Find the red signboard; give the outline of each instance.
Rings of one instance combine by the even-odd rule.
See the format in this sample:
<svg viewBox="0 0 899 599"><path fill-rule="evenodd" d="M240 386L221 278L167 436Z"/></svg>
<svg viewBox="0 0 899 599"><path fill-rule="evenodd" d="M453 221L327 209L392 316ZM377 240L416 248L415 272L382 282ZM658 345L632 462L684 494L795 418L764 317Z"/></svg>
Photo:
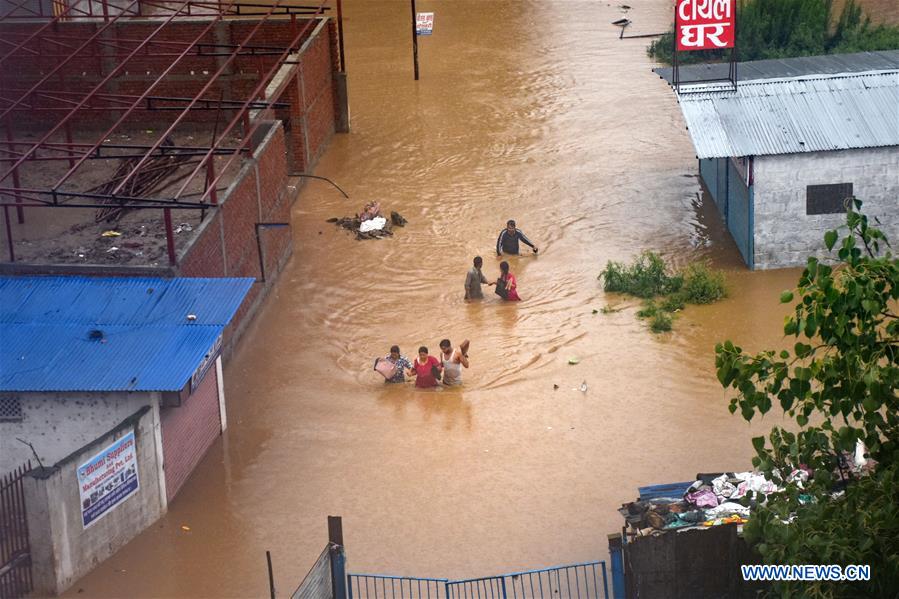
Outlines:
<svg viewBox="0 0 899 599"><path fill-rule="evenodd" d="M735 0L676 0L675 20L677 51L686 51L733 48L735 44Z"/></svg>

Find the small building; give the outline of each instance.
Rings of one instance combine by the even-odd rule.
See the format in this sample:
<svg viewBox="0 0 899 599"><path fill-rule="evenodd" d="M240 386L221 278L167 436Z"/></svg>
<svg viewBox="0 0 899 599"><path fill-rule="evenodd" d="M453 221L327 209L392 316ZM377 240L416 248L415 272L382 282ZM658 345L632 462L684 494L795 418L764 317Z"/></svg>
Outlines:
<svg viewBox="0 0 899 599"><path fill-rule="evenodd" d="M899 238L899 86L899 50L747 62L738 64L739 81L736 90L719 80L727 74L728 64L681 66L677 98L699 162L699 174L749 268L763 269L804 265L808 255L826 255L822 234L845 223L846 198L856 197L864 202L863 209L893 241ZM672 68L659 68L654 71L672 84Z"/></svg>
<svg viewBox="0 0 899 599"><path fill-rule="evenodd" d="M223 333L255 281L250 278L96 278L65 276L33 277L0 277L0 472L6 472L36 456L48 467L97 439L146 406L156 439L159 472L141 474L158 478L164 507L177 493L210 446L227 426L220 354Z"/></svg>

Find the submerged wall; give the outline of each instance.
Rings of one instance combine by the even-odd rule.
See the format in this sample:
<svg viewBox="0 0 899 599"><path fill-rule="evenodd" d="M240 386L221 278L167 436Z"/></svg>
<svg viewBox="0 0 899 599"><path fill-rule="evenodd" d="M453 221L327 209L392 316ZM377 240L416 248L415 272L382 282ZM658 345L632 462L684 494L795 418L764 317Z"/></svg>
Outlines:
<svg viewBox="0 0 899 599"><path fill-rule="evenodd" d="M149 407L144 407L92 442L66 457L50 468L31 470L24 479L24 488L32 562L34 593L39 596L58 595L161 517L167 508L164 492L159 483L162 465L160 457L158 411ZM82 504L77 468L119 439L128 435L133 430L139 487L137 491L87 526L82 525Z"/></svg>
<svg viewBox="0 0 899 599"><path fill-rule="evenodd" d="M899 147L877 148L756 157L754 161L754 230L755 266L761 269L804 265L808 256L830 257L822 241L825 231L845 224L845 213L807 214L807 186L852 183L852 194L864 202L863 210L875 226L880 227L895 244L899 239Z"/></svg>

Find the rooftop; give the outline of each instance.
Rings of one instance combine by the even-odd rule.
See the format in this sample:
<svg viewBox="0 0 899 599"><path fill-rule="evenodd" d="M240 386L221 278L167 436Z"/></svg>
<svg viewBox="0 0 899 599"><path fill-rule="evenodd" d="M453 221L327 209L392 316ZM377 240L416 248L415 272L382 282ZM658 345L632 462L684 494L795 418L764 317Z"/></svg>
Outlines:
<svg viewBox="0 0 899 599"><path fill-rule="evenodd" d="M851 53L742 62L738 64L738 80L742 82L763 79L855 73L874 71L899 70L899 50ZM681 84L728 78L729 63L682 65L679 70ZM652 70L671 85L673 82L673 70L670 66Z"/></svg>
<svg viewBox="0 0 899 599"><path fill-rule="evenodd" d="M0 391L12 392L41 391L178 391L182 388L213 347L254 283L252 278L175 278L100 278L58 276L54 277L0 277Z"/></svg>
<svg viewBox="0 0 899 599"><path fill-rule="evenodd" d="M682 86L677 97L698 158L713 158L789 154L796 153L899 146L899 52L877 54L893 56L897 62L892 69L843 73L812 74L754 79L742 75L753 70L740 67L740 82L735 92L730 86L710 83ZM771 68L754 70L762 74L775 72L773 62L786 69L792 65L800 65L810 69L816 58L828 59L825 63L836 68L841 56L761 62L772 63ZM860 65L860 59L848 62Z"/></svg>

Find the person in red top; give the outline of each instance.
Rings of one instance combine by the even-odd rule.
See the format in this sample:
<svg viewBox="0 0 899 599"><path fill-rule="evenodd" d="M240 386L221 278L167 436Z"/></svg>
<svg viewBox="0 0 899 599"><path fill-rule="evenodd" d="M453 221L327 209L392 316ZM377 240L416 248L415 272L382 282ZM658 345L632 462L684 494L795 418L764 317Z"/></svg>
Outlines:
<svg viewBox="0 0 899 599"><path fill-rule="evenodd" d="M509 263L505 261L500 263L501 274L501 278L505 283L506 293L505 300L510 301L520 301L521 299L517 292L517 282L515 276L509 271Z"/></svg>
<svg viewBox="0 0 899 599"><path fill-rule="evenodd" d="M436 387L438 384L437 376L439 376L443 368L441 363L435 356L430 356L427 347L421 346L419 349L419 355L413 362L412 374L416 377L415 387L426 388Z"/></svg>

